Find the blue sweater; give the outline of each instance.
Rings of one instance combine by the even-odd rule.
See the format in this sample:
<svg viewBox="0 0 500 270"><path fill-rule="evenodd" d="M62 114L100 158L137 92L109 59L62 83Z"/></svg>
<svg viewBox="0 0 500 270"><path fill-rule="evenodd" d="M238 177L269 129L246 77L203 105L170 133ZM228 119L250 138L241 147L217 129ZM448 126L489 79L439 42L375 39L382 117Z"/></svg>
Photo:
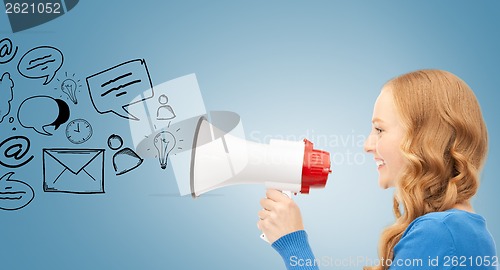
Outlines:
<svg viewBox="0 0 500 270"><path fill-rule="evenodd" d="M486 226L484 218L479 215L456 209L451 209L446 211L429 213L414 220L405 231L399 242L394 248L394 259L378 261L390 266L390 270L405 269L428 269L485 270L498 269L499 262L494 241ZM315 259L308 242L306 232L302 230L283 236L272 244L273 248L281 255L288 269L314 270L319 269L319 263Z"/></svg>

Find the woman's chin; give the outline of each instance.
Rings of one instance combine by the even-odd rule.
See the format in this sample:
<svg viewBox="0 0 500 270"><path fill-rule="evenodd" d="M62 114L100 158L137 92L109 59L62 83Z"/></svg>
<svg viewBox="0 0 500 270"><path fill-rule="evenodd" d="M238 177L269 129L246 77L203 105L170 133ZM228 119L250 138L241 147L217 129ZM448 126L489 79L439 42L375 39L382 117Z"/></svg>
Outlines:
<svg viewBox="0 0 500 270"><path fill-rule="evenodd" d="M389 188L394 187L393 181L391 180L385 179L381 177L379 177L379 183L378 181L380 188L384 189L388 189Z"/></svg>

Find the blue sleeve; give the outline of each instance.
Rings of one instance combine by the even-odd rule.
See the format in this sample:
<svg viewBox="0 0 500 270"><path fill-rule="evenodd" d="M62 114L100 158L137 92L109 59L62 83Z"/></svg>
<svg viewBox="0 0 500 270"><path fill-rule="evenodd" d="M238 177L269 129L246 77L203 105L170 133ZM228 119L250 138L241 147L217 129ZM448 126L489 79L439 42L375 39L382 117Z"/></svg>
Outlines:
<svg viewBox="0 0 500 270"><path fill-rule="evenodd" d="M424 218L411 225L394 248L394 258L392 262L386 261L390 266L390 270L405 269L405 270L414 269L438 269L443 270L452 268L450 264L445 264L444 259L452 257L455 253L455 245L453 237L448 228L441 220L427 219Z"/></svg>
<svg viewBox="0 0 500 270"><path fill-rule="evenodd" d="M288 234L280 238L273 243L272 246L281 256L288 270L317 270L319 269L313 253L310 247L308 241L307 234L304 230L301 230Z"/></svg>

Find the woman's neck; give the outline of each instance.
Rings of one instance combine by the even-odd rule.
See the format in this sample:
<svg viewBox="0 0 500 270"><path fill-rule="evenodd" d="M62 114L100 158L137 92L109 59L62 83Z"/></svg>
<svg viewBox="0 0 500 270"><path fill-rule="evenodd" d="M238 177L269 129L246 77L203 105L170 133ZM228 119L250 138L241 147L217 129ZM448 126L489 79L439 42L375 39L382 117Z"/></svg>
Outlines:
<svg viewBox="0 0 500 270"><path fill-rule="evenodd" d="M465 202L455 204L453 207L453 208L465 211L474 213L474 211L469 201L465 201Z"/></svg>

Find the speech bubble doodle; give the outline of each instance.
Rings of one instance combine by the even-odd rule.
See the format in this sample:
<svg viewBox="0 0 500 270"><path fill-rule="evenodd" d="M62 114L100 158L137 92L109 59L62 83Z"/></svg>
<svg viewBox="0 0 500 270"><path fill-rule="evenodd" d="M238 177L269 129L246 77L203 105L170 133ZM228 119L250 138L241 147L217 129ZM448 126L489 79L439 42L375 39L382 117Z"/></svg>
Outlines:
<svg viewBox="0 0 500 270"><path fill-rule="evenodd" d="M53 135L45 129L49 126L54 126L54 130L57 130L61 124L65 123L70 118L70 112L68 104L60 99L55 99L48 96L34 96L23 101L19 107L17 116L20 123L24 128L32 128L40 134L49 136Z"/></svg>
<svg viewBox="0 0 500 270"><path fill-rule="evenodd" d="M12 90L14 86L14 83L11 78L9 73L5 72L0 78L0 123L3 121L4 117L8 115L10 112L11 106L10 102L12 101L13 97L13 92Z"/></svg>
<svg viewBox="0 0 500 270"><path fill-rule="evenodd" d="M15 173L13 172L8 172L0 178L0 209L9 211L16 210L23 208L29 204L34 198L35 194L33 188L25 182L18 180L13 180L9 178Z"/></svg>
<svg viewBox="0 0 500 270"><path fill-rule="evenodd" d="M112 112L119 116L127 119L140 120L130 113L127 107L134 104L141 102L154 96L152 82L144 59L136 59L118 65L90 76L86 78L87 83L92 103L97 111L101 114Z"/></svg>
<svg viewBox="0 0 500 270"><path fill-rule="evenodd" d="M17 45L13 51L13 45L10 39L9 38L5 38L1 40L0 41L0 64L5 64L11 61L15 56L18 50L18 49Z"/></svg>
<svg viewBox="0 0 500 270"><path fill-rule="evenodd" d="M30 149L30 141L27 137L21 136L14 136L4 140L0 144L0 165L10 168L17 168L23 166L31 161L34 157L33 155L29 156L26 156Z"/></svg>
<svg viewBox="0 0 500 270"><path fill-rule="evenodd" d="M45 78L43 85L46 85L52 81L58 71L62 66L64 59L62 52L58 49L54 47L48 46L40 46L32 49L23 55L19 62L17 68L20 74L27 78L33 78L31 79L41 78Z"/></svg>

